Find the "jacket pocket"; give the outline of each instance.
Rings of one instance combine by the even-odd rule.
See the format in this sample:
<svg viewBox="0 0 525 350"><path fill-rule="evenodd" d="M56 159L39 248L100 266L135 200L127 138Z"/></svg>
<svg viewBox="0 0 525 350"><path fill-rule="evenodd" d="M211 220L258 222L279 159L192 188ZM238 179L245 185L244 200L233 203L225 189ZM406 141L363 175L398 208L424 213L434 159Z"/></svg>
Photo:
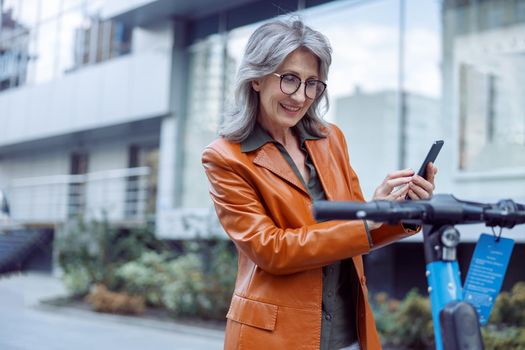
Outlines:
<svg viewBox="0 0 525 350"><path fill-rule="evenodd" d="M231 320L244 324L269 331L273 331L275 328L278 310L278 306L249 299L234 295L228 312L226 317Z"/></svg>

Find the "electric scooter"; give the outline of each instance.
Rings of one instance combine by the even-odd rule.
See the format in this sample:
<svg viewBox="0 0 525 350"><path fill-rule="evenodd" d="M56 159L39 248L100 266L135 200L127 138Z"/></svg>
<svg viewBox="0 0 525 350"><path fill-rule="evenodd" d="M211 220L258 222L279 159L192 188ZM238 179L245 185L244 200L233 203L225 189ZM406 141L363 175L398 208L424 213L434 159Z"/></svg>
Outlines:
<svg viewBox="0 0 525 350"><path fill-rule="evenodd" d="M382 200L366 202L317 201L313 206L314 215L317 220L352 220L363 219L392 224L402 223L423 226L423 232L427 280L432 309L433 323L437 350L476 349L483 349L478 312L470 302L465 300L456 254L456 248L460 240L460 234L454 225L463 224L485 223L488 227L512 228L516 225L525 223L525 205L509 200L502 200L494 204L462 201L449 194L438 194L428 200L406 201L388 201ZM500 238L496 235L494 239L496 243Z"/></svg>

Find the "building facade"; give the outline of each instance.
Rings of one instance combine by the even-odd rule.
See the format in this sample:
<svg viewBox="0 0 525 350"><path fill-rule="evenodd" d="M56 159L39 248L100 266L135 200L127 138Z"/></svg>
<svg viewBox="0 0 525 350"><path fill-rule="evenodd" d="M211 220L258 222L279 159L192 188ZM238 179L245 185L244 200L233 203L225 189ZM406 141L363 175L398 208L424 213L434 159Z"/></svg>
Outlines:
<svg viewBox="0 0 525 350"><path fill-rule="evenodd" d="M341 0L278 0L180 1L158 0L44 0L12 0L1 0L0 45L0 186L9 200L12 219L25 224L56 225L80 214L106 217L115 222L132 224L154 219L159 237L173 239L220 234L208 194L208 187L200 162L201 149L215 138L222 113L229 105L236 68L249 35L260 22L279 15L298 15L309 25L327 35L333 45L333 61L327 88L332 104L326 119L340 125L347 136L351 161L359 174L366 198L389 171L406 167L417 168L434 139L443 139L446 143L436 163L439 169L437 193L454 193L458 198L492 202L508 197L525 203L525 106L524 101L525 1ZM387 250L374 258L377 269L395 277L396 252ZM474 242L484 226L462 227L465 241ZM505 233L523 243L525 235L517 229ZM405 242L405 250L421 241L419 235Z"/></svg>

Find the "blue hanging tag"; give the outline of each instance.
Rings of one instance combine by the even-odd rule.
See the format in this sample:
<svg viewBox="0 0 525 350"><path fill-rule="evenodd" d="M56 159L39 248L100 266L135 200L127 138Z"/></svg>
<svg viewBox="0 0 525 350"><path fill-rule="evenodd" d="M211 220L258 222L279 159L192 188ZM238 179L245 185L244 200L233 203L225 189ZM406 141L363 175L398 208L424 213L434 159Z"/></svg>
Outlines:
<svg viewBox="0 0 525 350"><path fill-rule="evenodd" d="M506 238L498 238L489 234L481 234L480 238L475 248L465 282L464 287L464 300L471 303L476 309L478 313L481 325L486 325L487 323L496 298L500 291L514 245L514 240Z"/></svg>

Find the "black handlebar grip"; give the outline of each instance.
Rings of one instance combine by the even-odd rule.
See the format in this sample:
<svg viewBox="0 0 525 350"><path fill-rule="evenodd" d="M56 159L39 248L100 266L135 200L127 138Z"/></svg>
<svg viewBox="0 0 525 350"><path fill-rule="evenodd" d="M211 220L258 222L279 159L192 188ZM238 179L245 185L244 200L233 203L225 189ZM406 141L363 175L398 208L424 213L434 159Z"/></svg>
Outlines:
<svg viewBox="0 0 525 350"><path fill-rule="evenodd" d="M377 209L377 205L373 202L359 202L337 201L318 201L313 203L313 211L315 219L320 221L329 220L351 220L362 219L361 214Z"/></svg>

